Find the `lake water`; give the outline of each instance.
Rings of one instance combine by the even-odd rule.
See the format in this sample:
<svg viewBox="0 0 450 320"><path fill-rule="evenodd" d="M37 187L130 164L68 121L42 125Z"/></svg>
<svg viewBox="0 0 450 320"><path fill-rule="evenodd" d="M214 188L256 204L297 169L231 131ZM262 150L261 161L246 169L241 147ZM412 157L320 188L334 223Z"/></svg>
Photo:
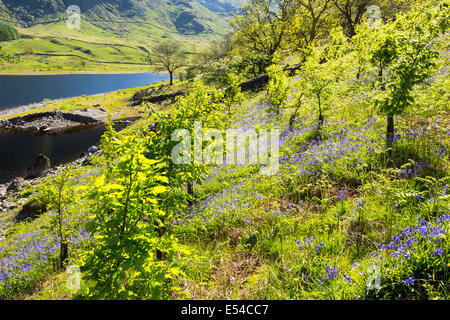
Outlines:
<svg viewBox="0 0 450 320"><path fill-rule="evenodd" d="M4 132L0 132L0 183L4 183L17 176L22 175L27 166L41 153L47 156L51 161L52 166L70 162L79 158L82 152L87 153L88 148L98 143L105 130L105 125L96 126L74 131L47 135L35 135L23 133ZM116 130L120 130L126 127L127 124L122 123L114 125Z"/></svg>
<svg viewBox="0 0 450 320"><path fill-rule="evenodd" d="M0 75L0 109L33 103L47 99L55 99L85 95L90 95L122 89L148 85L163 80L167 80L168 76L150 73L140 73L138 74L109 74L101 75L83 74L32 76L12 76ZM35 135L24 133L0 132L0 183L4 183L17 176L23 174L24 169L41 153L50 158L52 166L76 160L82 152L86 152L90 146L97 144L105 129L103 125L75 131L48 135ZM126 125L116 125L116 129L122 129Z"/></svg>
<svg viewBox="0 0 450 320"><path fill-rule="evenodd" d="M40 102L46 99L56 99L103 93L123 89L148 85L160 81L168 79L168 76L154 73L134 73L132 74L73 74L51 75L0 75L0 109Z"/></svg>

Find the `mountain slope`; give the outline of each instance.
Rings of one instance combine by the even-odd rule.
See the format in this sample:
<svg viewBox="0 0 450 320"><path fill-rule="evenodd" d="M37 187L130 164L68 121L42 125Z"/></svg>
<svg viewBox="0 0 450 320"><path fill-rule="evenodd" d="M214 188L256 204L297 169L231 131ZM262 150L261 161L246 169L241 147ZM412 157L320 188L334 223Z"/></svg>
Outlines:
<svg viewBox="0 0 450 320"><path fill-rule="evenodd" d="M9 69L25 68L24 71L50 71L61 68L66 69L70 66L77 65L76 69L80 68L95 61L107 62L146 63L148 53L152 46L163 39L171 39L180 43L185 53L193 53L210 42L221 38L227 31L226 17L236 8L226 3L239 0L216 1L170 0L110 0L24 0L19 2L14 0L0 0L0 20L15 26L24 37L12 43L0 43L1 47L8 48L8 54L21 54L28 52L28 56L23 57L28 63L29 67L22 61L19 66L9 66ZM69 29L66 24L69 14L65 11L69 5L78 5L81 10L81 30ZM58 67L53 68L53 62L57 61ZM213 11L199 3L207 4Z"/></svg>
<svg viewBox="0 0 450 320"><path fill-rule="evenodd" d="M225 18L216 12L232 12L236 7L227 2L202 0L198 1L186 0L147 0L143 1L131 0L113 0L109 1L101 0L27 0L18 2L14 0L0 0L0 17L8 19L22 26L28 26L62 19L68 16L65 10L71 5L76 5L80 7L82 15L82 19L90 22L111 23L123 23L129 21L137 22L141 19L169 29L178 31L183 34L197 34L203 32L223 32Z"/></svg>

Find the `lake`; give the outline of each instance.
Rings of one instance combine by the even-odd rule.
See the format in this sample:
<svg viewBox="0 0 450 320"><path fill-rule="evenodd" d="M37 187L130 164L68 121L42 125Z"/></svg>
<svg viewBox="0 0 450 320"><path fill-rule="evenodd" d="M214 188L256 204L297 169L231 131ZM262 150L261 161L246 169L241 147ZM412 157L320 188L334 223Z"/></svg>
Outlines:
<svg viewBox="0 0 450 320"><path fill-rule="evenodd" d="M160 81L168 79L168 76L154 73L148 72L144 73L120 74L72 74L50 75L0 75L0 110L6 108L24 105L42 101L45 99L56 99L73 97L85 95L91 95L134 87L145 86Z"/></svg>
<svg viewBox="0 0 450 320"><path fill-rule="evenodd" d="M57 99L85 95L97 94L127 88L145 86L163 80L167 80L169 76L151 73L138 73L134 74L83 74L18 76L0 75L0 109L29 104L35 102L39 102L45 99ZM24 169L41 153L50 158L52 166L70 162L79 158L80 154L87 151L89 147L98 143L106 128L102 125L74 131L49 135L35 135L26 133L8 132L0 132L0 183L4 183L19 175L23 174ZM115 129L125 128L125 124L117 124Z"/></svg>
<svg viewBox="0 0 450 320"><path fill-rule="evenodd" d="M0 183L4 183L18 176L22 175L27 166L41 153L47 156L51 161L51 165L54 166L70 162L79 158L81 153L86 152L92 146L98 143L105 130L105 125L84 128L80 130L66 132L48 135L34 135L25 133L9 132L0 132ZM121 123L114 126L116 130L120 130L126 127L128 124Z"/></svg>

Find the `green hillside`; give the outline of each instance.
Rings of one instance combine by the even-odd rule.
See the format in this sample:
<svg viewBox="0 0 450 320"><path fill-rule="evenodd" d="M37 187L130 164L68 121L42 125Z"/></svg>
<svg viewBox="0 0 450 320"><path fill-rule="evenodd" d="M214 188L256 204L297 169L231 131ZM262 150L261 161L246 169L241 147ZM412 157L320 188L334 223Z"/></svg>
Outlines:
<svg viewBox="0 0 450 320"><path fill-rule="evenodd" d="M66 23L69 16L65 11L69 4L67 1L21 1L19 7L15 1L0 0L0 18L5 23L16 26L22 36L19 41L0 43L5 55L20 57L20 62L3 62L2 72L36 72L106 70L148 70L147 59L149 50L154 44L164 39L171 39L181 43L185 53L192 54L212 41L220 39L227 32L226 14L209 10L196 1L176 0L122 1L70 1L70 5L75 4L81 7L81 30L69 29ZM121 62L116 64L110 62Z"/></svg>

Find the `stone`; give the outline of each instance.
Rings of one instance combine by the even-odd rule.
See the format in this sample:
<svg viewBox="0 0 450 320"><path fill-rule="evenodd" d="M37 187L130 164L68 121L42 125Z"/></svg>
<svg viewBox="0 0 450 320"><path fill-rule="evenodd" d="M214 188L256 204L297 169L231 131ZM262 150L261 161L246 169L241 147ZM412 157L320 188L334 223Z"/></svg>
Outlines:
<svg viewBox="0 0 450 320"><path fill-rule="evenodd" d="M91 146L88 150L88 155L90 156L98 152L99 151L98 147L94 146Z"/></svg>
<svg viewBox="0 0 450 320"><path fill-rule="evenodd" d="M3 208L7 211L17 208L18 204L14 202L4 201L2 205Z"/></svg>
<svg viewBox="0 0 450 320"><path fill-rule="evenodd" d="M27 184L25 180L21 177L17 177L9 184L6 190L8 192L13 192L11 193L17 192Z"/></svg>
<svg viewBox="0 0 450 320"><path fill-rule="evenodd" d="M47 170L51 169L51 163L49 158L42 154L39 154L35 160L26 168L24 175L25 179L30 179L38 177L41 173Z"/></svg>
<svg viewBox="0 0 450 320"><path fill-rule="evenodd" d="M7 189L5 185L0 185L0 200L1 200L5 197L7 192L6 189Z"/></svg>
<svg viewBox="0 0 450 320"><path fill-rule="evenodd" d="M158 131L159 127L159 123L157 122L155 123L151 123L153 124L148 125L148 130L152 132L156 132L155 133Z"/></svg>
<svg viewBox="0 0 450 320"><path fill-rule="evenodd" d="M47 132L51 131L50 130L50 128L46 125L40 127L40 131L44 133Z"/></svg>
<svg viewBox="0 0 450 320"><path fill-rule="evenodd" d="M89 158L85 158L82 162L81 164L83 167L87 166L92 165L92 163L90 159Z"/></svg>
<svg viewBox="0 0 450 320"><path fill-rule="evenodd" d="M15 217L16 221L24 221L29 219L33 219L39 216L47 211L47 205L44 203L38 198L33 198L29 200L28 200L24 203L22 207Z"/></svg>
<svg viewBox="0 0 450 320"><path fill-rule="evenodd" d="M28 130L33 131L39 131L39 128L35 126L31 126L27 128Z"/></svg>

